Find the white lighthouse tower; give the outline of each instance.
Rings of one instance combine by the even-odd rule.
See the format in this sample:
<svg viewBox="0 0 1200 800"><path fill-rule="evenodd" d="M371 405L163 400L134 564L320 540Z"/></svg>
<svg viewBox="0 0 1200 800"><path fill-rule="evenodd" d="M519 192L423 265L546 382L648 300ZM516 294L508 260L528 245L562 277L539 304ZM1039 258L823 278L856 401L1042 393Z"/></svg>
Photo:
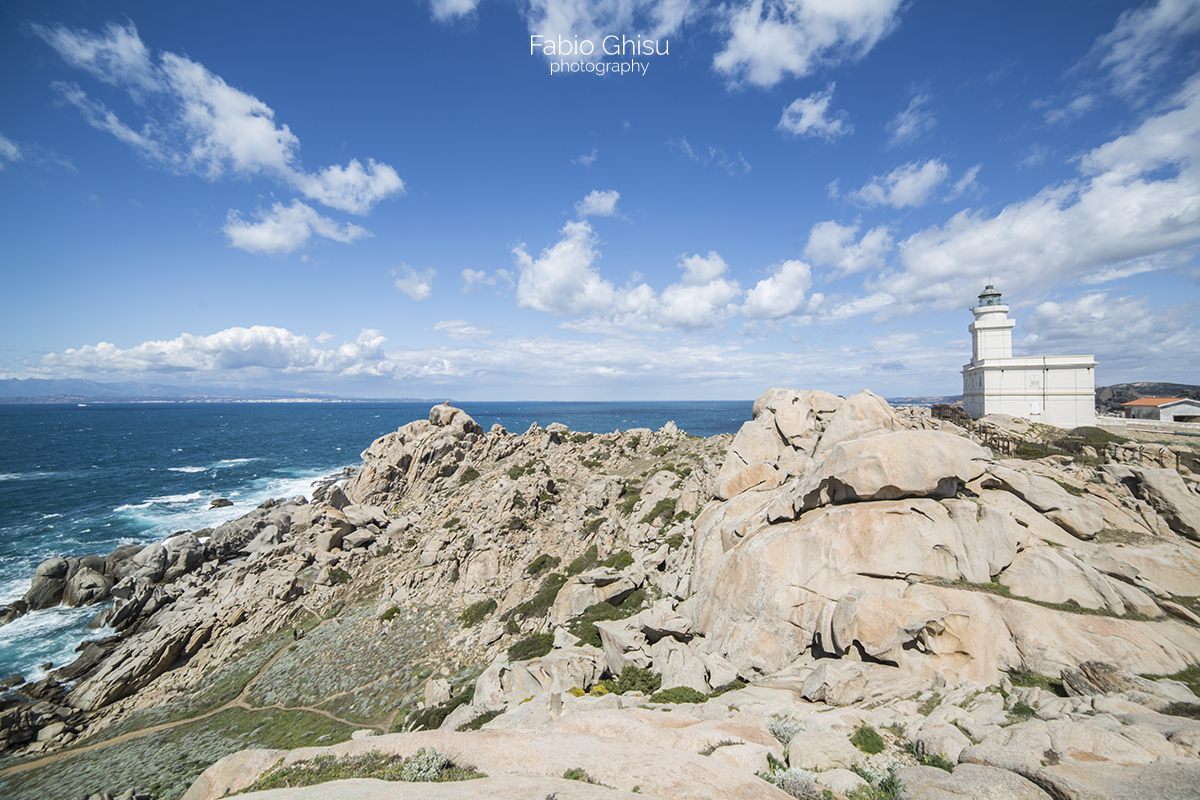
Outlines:
<svg viewBox="0 0 1200 800"><path fill-rule="evenodd" d="M964 409L975 419L987 414L999 413L1068 429L1095 423L1095 361L1092 355L1012 357L1012 330L1016 322L1007 318L1009 307L1003 304L1000 292L989 283L979 297L979 305L971 309L975 319L969 327L972 337L972 359L963 368Z"/></svg>

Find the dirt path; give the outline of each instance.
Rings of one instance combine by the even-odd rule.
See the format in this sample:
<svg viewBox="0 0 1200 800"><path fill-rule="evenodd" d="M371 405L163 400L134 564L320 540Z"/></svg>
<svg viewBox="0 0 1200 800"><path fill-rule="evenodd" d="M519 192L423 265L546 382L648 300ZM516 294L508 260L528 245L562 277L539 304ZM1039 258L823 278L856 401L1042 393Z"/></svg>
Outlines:
<svg viewBox="0 0 1200 800"><path fill-rule="evenodd" d="M390 728L391 717L378 725L361 724L342 719L325 710L309 706L290 707L279 704L261 707L251 706L245 698L255 684L293 645L287 641L247 682L237 697L220 706L192 717L133 730L106 740L61 751L42 758L9 767L0 771L0 777L5 777L52 764L75 756L122 743L166 730L200 721L234 708L255 712L270 710L301 711L317 714L351 727L374 728L385 734ZM309 633L329 621L321 620L317 625L310 629ZM321 700L327 701L345 692Z"/></svg>

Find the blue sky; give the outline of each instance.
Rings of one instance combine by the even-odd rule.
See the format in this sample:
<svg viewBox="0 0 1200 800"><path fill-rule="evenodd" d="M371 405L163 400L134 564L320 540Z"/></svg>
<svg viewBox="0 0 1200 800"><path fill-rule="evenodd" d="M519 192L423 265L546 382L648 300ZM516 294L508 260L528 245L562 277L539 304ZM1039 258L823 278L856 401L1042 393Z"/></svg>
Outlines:
<svg viewBox="0 0 1200 800"><path fill-rule="evenodd" d="M368 4L64 2L8 3L0 13L0 256L5 288L0 327L0 375L310 391L352 396L484 399L747 399L771 385L896 395L958 394L969 351L969 305L993 281L1013 308L1015 354L1096 354L1098 383L1152 380L1200 383L1200 1L937 3L920 0L764 0L718 4L694 0L442 0ZM589 41L592 55L548 56L534 43ZM622 39L652 41L656 55L601 55Z"/></svg>

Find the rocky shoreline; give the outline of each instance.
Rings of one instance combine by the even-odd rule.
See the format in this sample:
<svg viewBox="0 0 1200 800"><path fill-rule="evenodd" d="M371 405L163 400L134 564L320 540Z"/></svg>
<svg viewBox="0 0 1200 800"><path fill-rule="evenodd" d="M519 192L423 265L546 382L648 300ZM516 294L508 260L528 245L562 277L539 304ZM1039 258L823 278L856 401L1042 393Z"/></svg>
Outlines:
<svg viewBox="0 0 1200 800"><path fill-rule="evenodd" d="M1114 437L1080 438L1007 418L986 418L972 435L919 409L894 409L877 396L771 389L737 435L697 439L668 426L598 435L552 425L515 435L445 405L370 444L359 467L311 497L272 501L215 529L179 534L161 544L41 564L23 601L27 609L112 602L93 623L117 634L85 645L79 661L0 697L0 792L9 797L81 796L135 789L155 798L218 798L287 768L334 756L409 759L433 750L488 777L461 784L384 784L366 777L339 785L344 797L611 797L633 792L652 797L963 797L1064 798L1195 797L1200 773L1200 501L1194 476L1167 447L1131 446ZM188 751L190 767L167 774L144 757L151 742L163 754Z"/></svg>

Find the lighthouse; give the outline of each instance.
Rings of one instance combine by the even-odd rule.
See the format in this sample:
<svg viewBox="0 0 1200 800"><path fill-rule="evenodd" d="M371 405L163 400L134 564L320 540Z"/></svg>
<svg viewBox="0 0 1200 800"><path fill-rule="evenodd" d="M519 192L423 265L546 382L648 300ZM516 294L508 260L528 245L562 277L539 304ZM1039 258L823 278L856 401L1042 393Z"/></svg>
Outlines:
<svg viewBox="0 0 1200 800"><path fill-rule="evenodd" d="M975 318L969 327L972 337L972 358L962 369L964 406L967 413L976 419L987 414L1004 414L1067 429L1095 424L1095 358L1091 355L1012 357L1012 331L1016 322L1008 318L1009 307L1003 303L1001 293L990 283L979 296L979 305L970 309Z"/></svg>

